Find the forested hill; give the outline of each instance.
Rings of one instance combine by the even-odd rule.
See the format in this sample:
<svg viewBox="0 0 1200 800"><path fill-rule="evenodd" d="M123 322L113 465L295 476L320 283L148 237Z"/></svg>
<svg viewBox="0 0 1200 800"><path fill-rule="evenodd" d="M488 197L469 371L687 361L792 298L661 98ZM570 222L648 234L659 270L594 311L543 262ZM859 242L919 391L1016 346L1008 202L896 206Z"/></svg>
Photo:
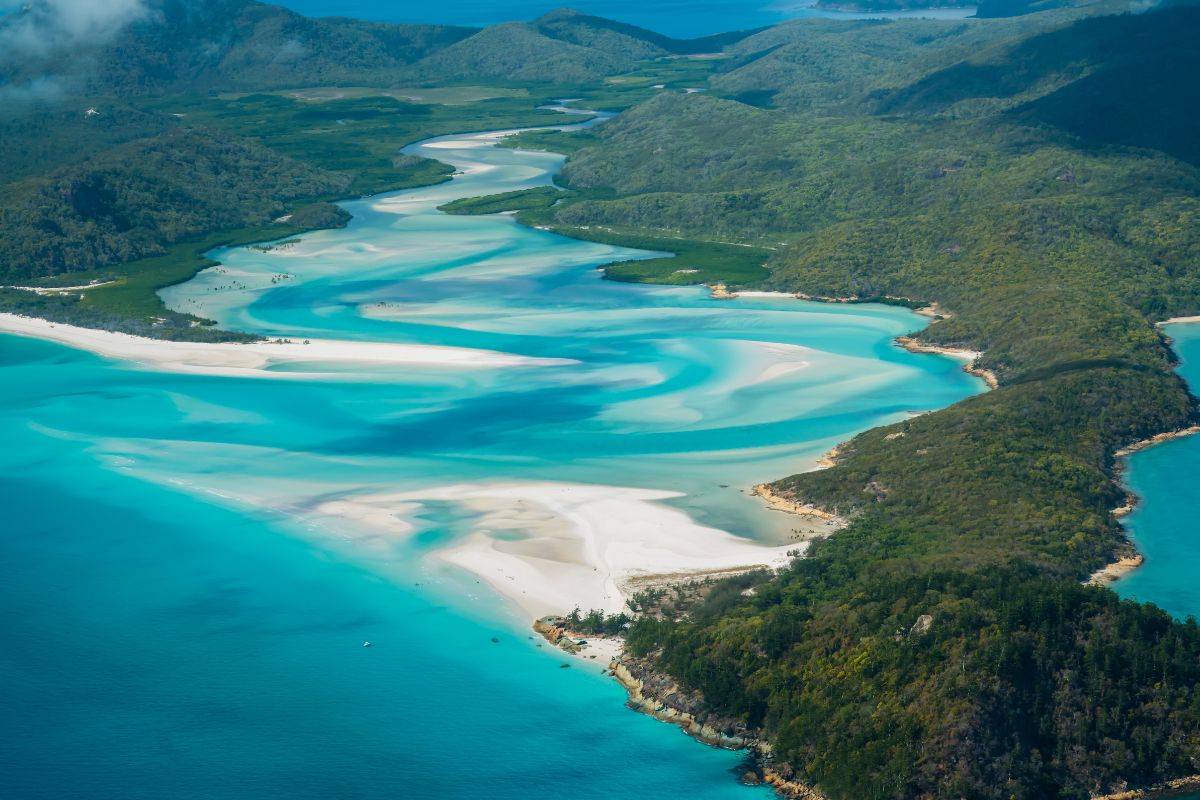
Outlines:
<svg viewBox="0 0 1200 800"><path fill-rule="evenodd" d="M253 90L338 84L383 86L412 81L439 83L485 79L574 84L631 70L639 60L722 49L745 35L736 33L694 40L676 40L642 29L562 9L529 23L515 22L480 30L460 27L376 23L340 18L310 19L283 8L246 0L148 0L146 11L128 19L115 36L64 35L52 6L36 2L0 20L0 41L13 44L0 52L0 86L44 95L50 80L55 92L132 96L172 91Z"/></svg>
<svg viewBox="0 0 1200 800"><path fill-rule="evenodd" d="M18 43L0 55L0 78L11 88L27 87L34 90L51 78L61 91L107 95L134 95L166 91L262 88L333 83L340 81L374 82L390 79L421 58L475 33L467 28L391 25L343 19L309 19L285 9L246 0L150 0L143 13L130 17L115 35L65 35L53 6L34 3L2 20L0 38Z"/></svg>
<svg viewBox="0 0 1200 800"><path fill-rule="evenodd" d="M204 266L195 253L224 242L259 241L342 219L324 200L443 179L445 166L399 155L402 144L434 134L562 121L537 106L558 96L629 111L588 132L524 135L524 144L570 151L564 187L458 204L458 212L522 209L523 219L581 236L682 254L610 268L609 276L672 282L721 280L820 296L937 301L946 315L919 335L922 342L978 350L1000 388L954 406L865 433L843 447L835 467L778 480L775 492L839 511L852 523L770 581L719 588L681 617L640 619L628 635L632 649L722 712L757 728L775 747L778 769L836 799L1079 798L1200 772L1200 628L1081 581L1131 548L1110 510L1124 501L1113 458L1122 445L1197 421L1196 401L1172 370L1172 353L1152 322L1200 312L1200 169L1197 165L1196 11L1188 6L1129 16L1123 0L994 20L803 21L691 43L571 12L480 30L315 20L244 0L207 4L156 0L153 13L67 31L39 4L0 23L1 91L8 113L0 122L0 271L5 282L96 264L115 282L80 299L0 289L0 308L166 337L220 336L197 320L165 312L153 291Z"/></svg>
<svg viewBox="0 0 1200 800"><path fill-rule="evenodd" d="M568 10L557 10L531 22L500 25L485 29L375 23L339 18L309 19L286 9L247 0L150 0L91 7L88 13L65 17L62 4L36 1L0 19L0 133L5 145L0 151L0 282L22 284L68 272L86 272L127 264L139 275L162 271L161 279L142 281L142 298L114 305L103 314L82 313L83 305L114 293L100 290L70 309L60 301L52 312L64 320L126 327L144 333L153 321L169 317L171 325L153 329L155 335L195 336L194 321L169 316L150 292L157 286L185 278L205 263L187 247L293 232L303 225L343 224L346 216L327 204L327 200L445 180L447 165L400 155L405 143L436 134L558 121L561 116L536 107L579 86L601 86L606 76L734 43L748 33L685 41ZM0 305L50 313L49 302L9 293ZM421 102L430 88L446 101Z"/></svg>
<svg viewBox="0 0 1200 800"><path fill-rule="evenodd" d="M836 467L776 481L775 492L847 515L853 522L772 581L715 593L676 619L641 619L630 632L631 647L725 715L746 720L773 743L781 770L835 798L1081 798L1200 772L1200 627L1081 582L1131 548L1110 510L1126 501L1115 475L1114 452L1133 441L1196 422L1196 401L1171 369L1172 355L1153 322L1200 312L1200 177L1190 145L1200 136L1195 8L1175 7L1144 13L1076 17L1061 11L988 22L797 22L762 32L733 46L705 94L666 93L569 142L565 200L526 217L584 236L656 238L696 253L711 239L761 247L768 275L755 285L818 296L936 300L946 315L918 336L926 343L984 351L979 365L995 372L1000 388L954 406L863 434L841 448ZM642 264L638 279L678 281L677 267L663 262L657 274ZM714 266L702 279L738 278Z"/></svg>

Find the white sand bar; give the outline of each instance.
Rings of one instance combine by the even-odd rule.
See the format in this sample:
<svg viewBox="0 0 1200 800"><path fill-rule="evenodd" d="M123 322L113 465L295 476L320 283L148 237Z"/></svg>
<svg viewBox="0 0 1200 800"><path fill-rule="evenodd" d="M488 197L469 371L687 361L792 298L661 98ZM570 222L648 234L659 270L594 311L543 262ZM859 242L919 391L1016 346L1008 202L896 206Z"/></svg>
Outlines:
<svg viewBox="0 0 1200 800"><path fill-rule="evenodd" d="M49 340L111 358L138 363L156 370L259 377L310 377L323 374L322 370L275 373L266 370L272 365L299 362L336 365L471 368L494 368L574 363L568 360L537 358L486 350L425 345L348 341L321 339L281 341L276 340L248 343L211 343L168 341L73 326L29 317L0 313L0 332Z"/></svg>
<svg viewBox="0 0 1200 800"><path fill-rule="evenodd" d="M655 501L681 496L676 492L620 487L549 482L454 484L411 492L352 497L319 507L322 512L355 518L358 522L385 526L401 536L412 529L404 519L416 502L437 501L459 503L480 515L473 531L450 547L436 552L435 557L474 573L532 618L569 612L574 607L618 612L623 609L630 582L640 577L702 575L758 566L780 567L791 561L787 553L804 545L767 546L695 523L686 513Z"/></svg>

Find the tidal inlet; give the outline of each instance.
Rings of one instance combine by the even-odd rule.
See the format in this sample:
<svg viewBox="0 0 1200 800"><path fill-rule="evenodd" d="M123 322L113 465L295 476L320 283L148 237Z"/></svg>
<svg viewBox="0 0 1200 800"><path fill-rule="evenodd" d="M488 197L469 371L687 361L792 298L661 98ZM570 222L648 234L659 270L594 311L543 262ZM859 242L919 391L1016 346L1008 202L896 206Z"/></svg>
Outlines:
<svg viewBox="0 0 1200 800"><path fill-rule="evenodd" d="M7 665L15 715L61 715L56 745L86 750L83 768L103 785L117 786L128 762L173 764L141 776L143 796L205 796L211 781L180 787L189 772L220 758L230 786L284 778L297 762L318 764L324 792L395 790L411 796L476 796L461 771L502 777L495 796L557 796L562 781L578 782L571 796L599 797L630 790L718 797L756 794L727 777L744 756L694 746L674 728L621 709L622 688L606 675L620 637L595 638L572 655L532 631L536 619L573 612L627 613L635 593L671 590L758 568L777 569L841 522L774 511L751 488L819 457L860 430L943 407L985 388L956 358L907 352L892 342L927 322L904 307L817 304L770 293L715 300L707 287L642 286L603 280L601 264L662 255L577 240L520 225L510 215L452 216L437 209L451 200L549 185L563 157L496 146L508 132L438 137L408 149L456 168L450 182L347 202L348 227L210 253L217 264L160 293L168 307L266 338L263 344L140 343L122 334L43 327L35 339L5 336L7 472L10 546L22 551L7 579L27 588L30 607L9 620L36 657ZM27 790L48 784L36 759L8 769ZM66 665L99 658L96 668L77 674ZM117 730L95 746L96 725Z"/></svg>
<svg viewBox="0 0 1200 800"><path fill-rule="evenodd" d="M0 4L0 800L1200 800L1200 494L1194 484L1200 459L1200 8L1191 0L853 0L582 0L572 9L532 0L413 2L370 0L35 0Z"/></svg>

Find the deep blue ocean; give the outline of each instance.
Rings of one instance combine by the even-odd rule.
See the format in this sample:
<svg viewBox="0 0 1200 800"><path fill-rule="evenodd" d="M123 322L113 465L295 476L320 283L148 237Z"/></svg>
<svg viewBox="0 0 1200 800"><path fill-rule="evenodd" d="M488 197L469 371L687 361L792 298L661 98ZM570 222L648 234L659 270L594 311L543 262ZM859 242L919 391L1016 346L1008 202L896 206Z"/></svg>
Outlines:
<svg viewBox="0 0 1200 800"><path fill-rule="evenodd" d="M818 454L860 430L949 404L983 389L954 359L904 352L892 340L926 323L904 308L818 305L776 295L717 301L703 288L640 287L603 281L594 267L610 260L653 256L520 227L509 216L449 217L435 208L450 199L549 183L562 157L494 148L495 137L473 135L435 140L408 150L453 163L461 172L451 183L351 202L352 225L271 247L217 250L222 265L164 293L167 303L242 329L293 338L381 342L473 357L462 364L275 363L248 375L210 371L167 372L24 337L0 336L0 505L4 510L0 539L0 797L21 800L207 798L745 798L769 796L734 780L743 756L698 745L674 728L623 708L624 691L593 662L539 646L529 627L535 609L610 602L619 570L670 560L786 550L792 518L767 510L747 493L751 484L812 466ZM567 576L555 594L535 590L552 575Z"/></svg>

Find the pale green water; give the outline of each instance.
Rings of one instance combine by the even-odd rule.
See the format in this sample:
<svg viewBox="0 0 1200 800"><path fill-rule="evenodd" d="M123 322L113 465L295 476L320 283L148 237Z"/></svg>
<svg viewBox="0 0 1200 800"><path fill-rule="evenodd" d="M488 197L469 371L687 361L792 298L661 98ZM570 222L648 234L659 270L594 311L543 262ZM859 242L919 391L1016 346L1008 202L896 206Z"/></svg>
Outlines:
<svg viewBox="0 0 1200 800"><path fill-rule="evenodd" d="M676 730L621 708L622 691L588 664L560 670L562 659L528 639L527 619L475 580L432 557L478 529L479 515L454 503L426 502L396 512L414 531L404 536L350 524L317 508L375 493L518 481L652 488L682 493L675 505L708 525L766 541L780 540L789 524L740 490L809 466L815 456L859 430L954 402L982 388L950 359L906 353L890 342L925 321L896 308L817 305L779 298L714 301L705 290L638 287L601 281L593 267L629 252L520 228L507 217L453 218L433 210L448 199L546 183L561 158L490 148L486 136L448 137L419 147L467 171L451 184L350 203L355 220L347 230L313 233L296 246L266 253L241 248L219 254L225 265L167 293L168 303L245 330L285 335L449 345L572 361L515 368L346 368L334 380L256 379L157 373L32 340L0 336L5 527L0 535L0 596L3 606L0 682L6 687L0 765L10 796L25 798L724 797L756 795L731 780L740 756L697 746Z"/></svg>

